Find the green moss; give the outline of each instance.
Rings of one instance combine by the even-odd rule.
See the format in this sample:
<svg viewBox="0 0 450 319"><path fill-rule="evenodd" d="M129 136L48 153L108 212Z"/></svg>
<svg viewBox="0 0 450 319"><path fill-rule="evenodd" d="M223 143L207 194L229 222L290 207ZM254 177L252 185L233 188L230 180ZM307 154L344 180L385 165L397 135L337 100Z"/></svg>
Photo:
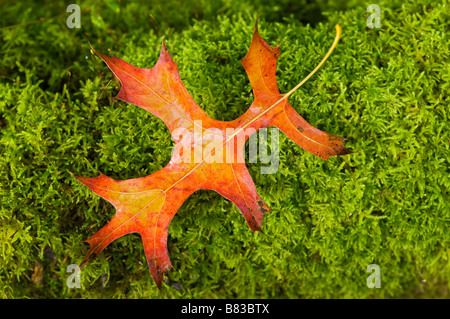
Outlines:
<svg viewBox="0 0 450 319"><path fill-rule="evenodd" d="M333 5L325 1L168 1L163 4L107 1L82 1L81 29L66 28L66 6L52 2L44 6L32 2L2 3L0 27L0 249L0 297L5 298L332 298L448 297L450 269L449 222L450 154L449 113L450 70L448 2L378 1L382 12L380 29L366 28L366 6L356 1ZM356 153L324 161L306 152L280 134L280 168L276 174L260 175L260 164L247 164L260 194L273 211L264 217L263 234L251 232L236 206L212 191L198 191L184 203L170 225L168 244L172 266L159 293L148 271L139 235L121 237L81 271L81 289L67 287L67 265L80 263L89 247L84 241L109 221L115 208L80 184L70 175L96 176L101 172L115 179L139 178L162 168L170 158L173 142L163 122L140 108L113 99L120 85L104 64L90 53L89 42L101 53L111 49L115 55L138 67L152 67L156 61L163 38L179 67L181 78L197 103L213 118L229 121L244 113L254 98L240 59L246 55L257 14L261 12L260 33L272 45L283 44L277 74L281 92L287 92L316 66L332 42L336 22L342 26L343 36L334 53L319 72L289 99L294 108L313 125L325 131L347 138L346 146ZM380 289L366 287L368 264L379 264L382 273Z"/></svg>

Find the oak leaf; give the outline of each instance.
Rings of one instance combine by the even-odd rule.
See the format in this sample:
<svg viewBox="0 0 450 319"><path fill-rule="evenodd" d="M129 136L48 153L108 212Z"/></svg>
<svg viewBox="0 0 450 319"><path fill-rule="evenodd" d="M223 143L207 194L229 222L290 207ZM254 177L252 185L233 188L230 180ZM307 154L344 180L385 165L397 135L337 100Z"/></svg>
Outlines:
<svg viewBox="0 0 450 319"><path fill-rule="evenodd" d="M148 69L135 67L116 57L108 57L94 50L108 66L121 83L122 87L116 98L143 108L163 120L171 132L175 143L175 150L169 163L162 169L146 177L119 181L101 174L96 178L76 177L77 180L108 201L116 208L116 213L109 223L88 239L91 248L82 262L82 266L117 238L132 232L141 234L148 267L156 285L160 290L164 271L171 266L166 245L169 225L180 206L191 194L200 189L214 190L231 201L240 209L251 231L261 231L264 214L271 210L259 195L243 160L245 143L251 132L274 125L305 150L325 160L332 156L350 154L342 142L343 138L323 132L307 123L289 104L288 97L316 72L332 52L340 37L341 29L336 25L337 34L334 42L327 54L313 72L287 94L280 94L275 75L280 48L269 46L260 36L256 23L249 51L242 61L251 84L255 100L244 114L235 120L226 122L212 119L197 105L186 89L179 75L177 66L163 43L159 58L154 68Z"/></svg>

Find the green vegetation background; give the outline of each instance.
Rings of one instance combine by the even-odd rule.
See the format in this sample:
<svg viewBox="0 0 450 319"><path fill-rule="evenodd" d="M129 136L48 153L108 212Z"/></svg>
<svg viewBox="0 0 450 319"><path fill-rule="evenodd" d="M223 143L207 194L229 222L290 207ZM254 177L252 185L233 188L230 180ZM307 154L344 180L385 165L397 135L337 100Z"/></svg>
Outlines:
<svg viewBox="0 0 450 319"><path fill-rule="evenodd" d="M0 296L4 298L350 298L449 297L450 259L449 230L449 170L450 13L448 1L375 1L381 8L381 29L366 28L367 6L374 1L337 2L297 0L145 1L77 1L81 8L81 29L69 29L66 25L68 3L57 1L31 2L2 2L0 28ZM89 43L105 54L109 49L117 56L138 67L152 67L157 60L162 40L166 42L185 84L197 103L213 118L229 121L244 113L253 100L249 82L239 60L246 55L257 15L260 14L260 32L270 45L283 44L277 75L281 92L287 92L317 65L333 41L335 23L341 24L344 34L334 53L318 73L290 98L292 106L313 125L327 132L347 138L346 147L358 152L326 162L308 153L280 134L280 168L276 174L262 176L259 164L247 164L260 194L273 211L264 217L264 234L251 232L235 205L212 191L198 191L185 202L169 227L168 250L174 267L168 271L160 294L149 274L139 235L133 233L112 243L81 271L81 288L67 288L67 265L80 263L88 249L87 239L111 219L115 208L75 180L69 171L81 176L97 176L100 172L119 180L145 176L161 168L169 161L173 141L162 121L138 107L113 99L121 86L105 65L90 52ZM381 288L369 289L366 284L369 263L381 266Z"/></svg>

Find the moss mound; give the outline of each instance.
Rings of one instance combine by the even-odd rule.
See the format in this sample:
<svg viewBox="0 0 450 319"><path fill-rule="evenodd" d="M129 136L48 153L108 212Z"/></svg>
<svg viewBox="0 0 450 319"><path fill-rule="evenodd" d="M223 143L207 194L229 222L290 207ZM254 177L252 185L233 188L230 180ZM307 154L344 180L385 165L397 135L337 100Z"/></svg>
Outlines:
<svg viewBox="0 0 450 319"><path fill-rule="evenodd" d="M81 29L70 29L66 27L67 12L64 3L50 2L44 6L31 1L1 3L0 40L0 297L10 298L334 298L448 297L450 272L449 135L450 47L448 2L378 1L381 11L381 28L367 28L367 8L354 1L338 4L325 1L167 1L163 3L107 0L81 2ZM333 42L335 23L341 24L344 35L333 54L320 71L289 99L292 106L313 125L327 132L347 138L346 147L359 152L326 162L307 153L280 133L280 169L273 175L260 175L260 163L248 165L259 192L273 212L265 216L264 233L251 233L236 206L210 190L197 192L184 203L169 228L168 248L174 268L168 271L160 294L149 275L139 235L127 235L111 244L81 271L81 288L67 287L68 265L80 263L89 247L84 241L110 220L115 208L74 180L70 172L83 176L96 176L101 172L117 180L142 177L162 168L169 161L173 144L169 132L161 120L135 106L114 100L120 85L100 59L91 55L89 43L105 54L110 48L115 55L139 67L152 67L158 57L161 42L164 38L190 94L211 117L229 121L244 113L254 98L240 59L244 57L250 43L253 26L259 13L261 35L272 45L283 42L277 75L281 92L287 92L314 68ZM368 265L377 263L381 270L381 288L367 288Z"/></svg>

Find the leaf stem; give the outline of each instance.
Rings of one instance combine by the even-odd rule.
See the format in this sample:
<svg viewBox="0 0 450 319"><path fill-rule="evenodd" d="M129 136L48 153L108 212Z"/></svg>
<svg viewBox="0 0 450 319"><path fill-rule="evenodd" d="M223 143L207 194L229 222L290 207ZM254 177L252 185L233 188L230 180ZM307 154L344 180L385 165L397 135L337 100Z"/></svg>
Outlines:
<svg viewBox="0 0 450 319"><path fill-rule="evenodd" d="M336 36L334 41L327 53L321 61L311 73L292 89L287 93L286 93L280 101L288 97L293 93L301 86L321 67L331 54L336 46L341 36L342 32L341 28L337 23L335 27L336 29Z"/></svg>

